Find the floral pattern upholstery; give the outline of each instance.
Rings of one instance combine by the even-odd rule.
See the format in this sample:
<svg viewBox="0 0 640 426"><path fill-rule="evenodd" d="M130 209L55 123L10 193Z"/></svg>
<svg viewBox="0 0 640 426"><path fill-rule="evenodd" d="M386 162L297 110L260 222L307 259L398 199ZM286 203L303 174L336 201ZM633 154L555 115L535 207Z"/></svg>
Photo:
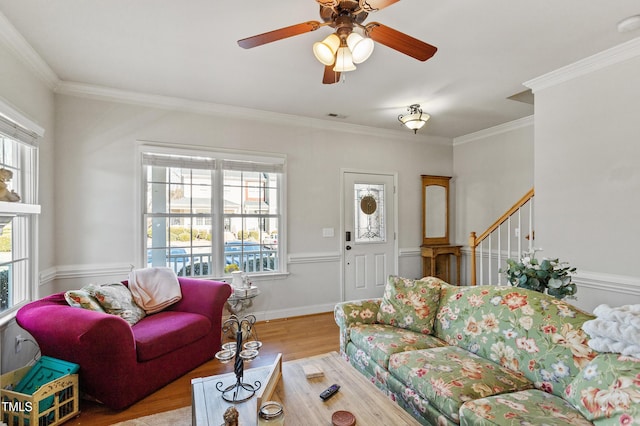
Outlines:
<svg viewBox="0 0 640 426"><path fill-rule="evenodd" d="M120 283L114 283L110 284L104 284L100 285L90 284L82 288L97 300L105 312L121 317L132 326L146 316L145 312L141 307L136 304L130 291L127 287Z"/></svg>
<svg viewBox="0 0 640 426"><path fill-rule="evenodd" d="M458 346L510 369L521 372L538 388L561 397L574 376L598 354L588 346L588 337L581 327L582 323L594 317L564 302L541 293L520 288L491 286L461 287L448 286L443 289L442 299L436 322L436 335L451 345Z"/></svg>
<svg viewBox="0 0 640 426"><path fill-rule="evenodd" d="M451 346L425 350L410 351L392 355L389 366L389 372L412 389L423 398L428 400L441 412L449 416L451 420L457 423L460 406L466 401L488 396L532 388L533 384L521 374L500 366L491 361L482 358L458 347Z"/></svg>
<svg viewBox="0 0 640 426"><path fill-rule="evenodd" d="M375 363L385 368L388 367L390 356L396 353L443 346L446 344L435 337L426 335L409 330L400 329L389 325L377 324L364 324L352 327L350 335L351 341L358 347L366 351Z"/></svg>
<svg viewBox="0 0 640 426"><path fill-rule="evenodd" d="M97 300L86 291L84 290L70 290L64 293L65 299L69 305L74 307L86 309L99 312L105 312Z"/></svg>
<svg viewBox="0 0 640 426"><path fill-rule="evenodd" d="M446 284L440 279L433 277L429 277L419 280L408 279L390 275L377 316L377 321L382 324L387 324L425 334L432 334L435 317L439 304L441 284Z"/></svg>
<svg viewBox="0 0 640 426"><path fill-rule="evenodd" d="M589 420L598 425L640 425L640 359L609 353L603 353L599 355L580 372L566 389L565 398L569 401Z"/></svg>
<svg viewBox="0 0 640 426"><path fill-rule="evenodd" d="M352 327L361 324L375 324L377 321L377 315L382 299L366 299L341 303L336 305L334 309L334 318L340 330L340 352L346 355L346 348L347 344L350 340L350 334Z"/></svg>
<svg viewBox="0 0 640 426"><path fill-rule="evenodd" d="M587 334L582 330L582 324L595 317L548 295L525 289L507 286L458 287L440 282L440 295L432 335L378 322L383 299L371 299L337 304L334 311L336 322L340 328L340 351L347 360L390 398L414 416L421 424L436 425L599 425L640 425L640 360L614 354L598 353L589 347Z"/></svg>
<svg viewBox="0 0 640 426"><path fill-rule="evenodd" d="M462 406L460 412L460 425L471 426L489 426L500 425L519 426L523 425L574 426L585 426L593 424L586 419L567 401L559 397L537 389L533 389L469 401Z"/></svg>

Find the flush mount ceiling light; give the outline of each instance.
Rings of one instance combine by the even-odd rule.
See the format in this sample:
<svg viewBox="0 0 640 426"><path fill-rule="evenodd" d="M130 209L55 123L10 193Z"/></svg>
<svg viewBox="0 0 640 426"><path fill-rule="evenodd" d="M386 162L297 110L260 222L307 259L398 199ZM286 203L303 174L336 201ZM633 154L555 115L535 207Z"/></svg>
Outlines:
<svg viewBox="0 0 640 426"><path fill-rule="evenodd" d="M404 115L399 115L398 120L408 128L414 131L414 134L426 124L430 117L430 115L422 111L419 104L411 104L407 109L410 113L403 116Z"/></svg>
<svg viewBox="0 0 640 426"><path fill-rule="evenodd" d="M622 33L640 29L640 15L635 15L626 18L620 21L617 25L618 32Z"/></svg>

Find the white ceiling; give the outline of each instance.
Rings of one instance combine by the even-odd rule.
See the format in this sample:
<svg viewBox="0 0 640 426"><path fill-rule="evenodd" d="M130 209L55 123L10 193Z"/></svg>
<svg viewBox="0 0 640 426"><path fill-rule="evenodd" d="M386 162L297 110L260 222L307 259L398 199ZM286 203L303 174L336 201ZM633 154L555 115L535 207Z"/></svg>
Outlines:
<svg viewBox="0 0 640 426"><path fill-rule="evenodd" d="M419 134L452 137L464 135L533 114L533 105L506 99L526 89L522 83L639 36L640 30L619 34L615 25L623 18L640 13L639 0L403 0L369 16L365 23L376 21L434 45L439 49L433 58L423 63L379 44L370 58L353 72L343 74L346 81L331 85L322 85L323 66L312 56L311 45L332 32L329 27L248 50L241 49L235 41L260 33L319 18L319 8L315 0L182 0L0 0L0 10L62 81L228 105L397 130L401 126L396 117L416 102L433 117ZM346 118L328 118L330 112Z"/></svg>

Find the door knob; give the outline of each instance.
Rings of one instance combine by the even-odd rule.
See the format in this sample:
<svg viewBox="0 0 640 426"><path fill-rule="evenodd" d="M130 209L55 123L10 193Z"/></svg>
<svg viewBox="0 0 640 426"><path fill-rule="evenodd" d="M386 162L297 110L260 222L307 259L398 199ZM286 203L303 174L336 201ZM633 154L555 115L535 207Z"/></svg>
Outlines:
<svg viewBox="0 0 640 426"><path fill-rule="evenodd" d="M348 245L344 248L347 250L351 250L352 248L352 247Z"/></svg>

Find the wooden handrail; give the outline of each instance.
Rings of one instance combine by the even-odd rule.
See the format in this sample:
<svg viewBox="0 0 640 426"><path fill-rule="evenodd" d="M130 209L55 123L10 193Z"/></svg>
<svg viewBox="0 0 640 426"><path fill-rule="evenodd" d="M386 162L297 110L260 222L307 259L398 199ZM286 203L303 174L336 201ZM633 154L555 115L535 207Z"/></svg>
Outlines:
<svg viewBox="0 0 640 426"><path fill-rule="evenodd" d="M498 228L523 206L533 198L534 194L534 188L531 188L527 193L506 212L492 225L477 238L475 232L470 232L469 245L471 249L471 285L476 285L476 248L481 244L483 240Z"/></svg>

